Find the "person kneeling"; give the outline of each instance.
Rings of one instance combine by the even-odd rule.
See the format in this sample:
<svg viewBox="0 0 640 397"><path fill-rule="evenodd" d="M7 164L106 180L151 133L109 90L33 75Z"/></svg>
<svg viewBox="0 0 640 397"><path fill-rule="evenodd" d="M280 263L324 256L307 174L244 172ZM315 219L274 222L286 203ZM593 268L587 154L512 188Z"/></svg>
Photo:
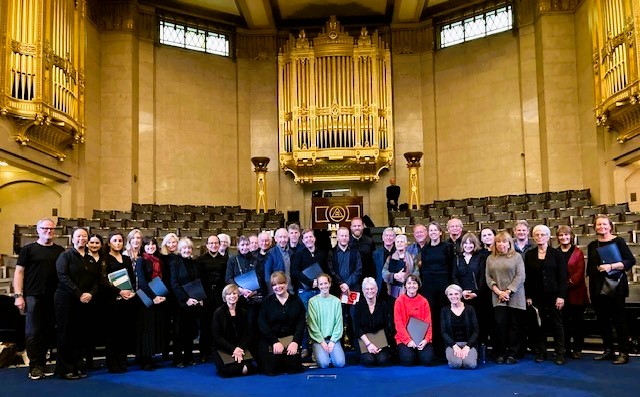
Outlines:
<svg viewBox="0 0 640 397"><path fill-rule="evenodd" d="M252 357L248 349L251 332L249 324L248 314L246 310L237 306L239 298L239 288L234 284L229 284L222 290L222 298L226 305L221 306L214 312L212 326L213 341L215 348L213 359L219 376L224 377L231 377L249 374L253 372Z"/></svg>
<svg viewBox="0 0 640 397"><path fill-rule="evenodd" d="M419 277L414 274L409 274L406 278L404 286L405 288L405 293L401 294L396 300L394 308L394 321L396 329L396 334L395 338L398 345L398 352L401 366L413 366L417 360L422 365L431 365L434 357L432 342L431 313L428 301L422 296L418 294L421 282Z"/></svg>
<svg viewBox="0 0 640 397"><path fill-rule="evenodd" d="M455 284L450 284L444 292L452 305L443 307L441 313L441 331L446 347L445 352L448 364L452 368L465 368L472 369L477 366L477 350L474 346L477 344L479 332L476 314L473 307L462 302L462 288Z"/></svg>
<svg viewBox="0 0 640 397"><path fill-rule="evenodd" d="M345 355L340 342L343 332L343 323L341 302L337 297L330 295L329 291L331 286L331 277L326 274L322 274L317 277L320 294L313 297L309 300L307 319L309 335L313 343L313 349L317 363L322 368L327 368L331 363L335 367L343 367L345 364Z"/></svg>

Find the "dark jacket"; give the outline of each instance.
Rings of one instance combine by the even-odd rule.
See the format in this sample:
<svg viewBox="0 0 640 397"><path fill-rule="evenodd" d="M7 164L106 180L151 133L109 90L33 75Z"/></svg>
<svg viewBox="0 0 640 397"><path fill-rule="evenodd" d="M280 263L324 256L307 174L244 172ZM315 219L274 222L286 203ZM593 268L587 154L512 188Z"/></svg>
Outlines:
<svg viewBox="0 0 640 397"><path fill-rule="evenodd" d="M180 306L185 307L190 297L183 287L184 285L199 279L199 270L195 261L191 258L185 258L179 255L176 255L170 259L171 283L171 288L175 295Z"/></svg>
<svg viewBox="0 0 640 397"><path fill-rule="evenodd" d="M567 268L558 250L548 246L545 258L540 266L537 249L531 249L525 253L525 271L526 277L524 285L526 298L531 299L535 302L555 302L556 297L566 299L567 283Z"/></svg>
<svg viewBox="0 0 640 397"><path fill-rule="evenodd" d="M346 283L351 291L360 291L359 279L362 273L362 264L360 254L358 250L349 246L346 251L349 255L349 276L347 279L343 279L340 275L340 271L339 264L337 260L337 253L340 249L338 244L331 251L328 257L328 267L333 280L332 284L338 288L342 283Z"/></svg>
<svg viewBox="0 0 640 397"><path fill-rule="evenodd" d="M79 298L83 293L89 293L94 297L98 290L98 286L100 279L100 270L98 265L92 256L86 253L83 257L74 247L60 254L56 262L56 269L58 276L58 289L74 295Z"/></svg>
<svg viewBox="0 0 640 397"><path fill-rule="evenodd" d="M486 282L486 261L484 260L484 254L480 251L472 255L468 264L464 258L464 254L459 254L456 258L456 262L453 269L453 283L457 284L464 290L469 290L477 294L481 291L487 289Z"/></svg>
<svg viewBox="0 0 640 397"><path fill-rule="evenodd" d="M252 333L249 327L248 315L245 309L236 307L236 312L237 328L234 324L227 305L225 304L214 311L212 324L213 338L213 343L216 350L221 350L226 353L232 354L235 348L239 347L246 350L250 342L250 336Z"/></svg>
<svg viewBox="0 0 640 397"><path fill-rule="evenodd" d="M324 251L316 249L312 255L308 248L304 247L298 253L291 258L291 276L293 285L295 290L303 289L308 290L312 287L314 281L304 275L303 271L315 263L317 263L321 267L322 271L328 274L327 255Z"/></svg>
<svg viewBox="0 0 640 397"><path fill-rule="evenodd" d="M587 274L589 277L589 291L592 298L600 294L604 281L605 276L603 272L598 271L598 266L602 263L597 251L598 247L610 244L616 244L620 252L625 271L615 272L607 277L613 278L621 277L618 285L616 289L616 296L629 297L629 291L628 280L625 272L628 271L636 264L636 260L624 240L620 237L616 237L608 242L591 241L587 248L588 257L587 268Z"/></svg>
<svg viewBox="0 0 640 397"><path fill-rule="evenodd" d="M479 333L477 318L474 308L470 305L465 305L464 311L461 313L463 314L466 327L467 340L463 341L453 339L453 328L451 322L452 316L454 315L450 306L443 307L441 311L441 331L445 345L451 348L457 342L467 342L468 347L476 347L477 345Z"/></svg>

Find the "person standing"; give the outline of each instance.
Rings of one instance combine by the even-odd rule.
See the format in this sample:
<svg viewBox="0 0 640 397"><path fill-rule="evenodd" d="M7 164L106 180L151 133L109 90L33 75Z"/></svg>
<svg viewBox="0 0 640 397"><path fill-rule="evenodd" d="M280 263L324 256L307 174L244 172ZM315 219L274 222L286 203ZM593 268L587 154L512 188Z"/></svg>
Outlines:
<svg viewBox="0 0 640 397"><path fill-rule="evenodd" d="M225 278L227 262L227 258L223 257L218 251L220 247L220 241L216 235L210 235L206 241L207 253L198 257L197 262L202 283L207 297L203 303L202 315L200 319L201 324L199 345L202 361L207 361L212 353L212 329L208 326L212 321L214 312L223 304L222 298L222 290L226 284Z"/></svg>
<svg viewBox="0 0 640 397"><path fill-rule="evenodd" d="M401 189L400 187L396 185L396 181L394 177L391 177L389 181L389 185L386 189L386 193L387 207L388 211L398 211L398 203L400 195Z"/></svg>
<svg viewBox="0 0 640 397"><path fill-rule="evenodd" d="M46 352L52 344L50 337L55 334L54 296L58 281L56 270L56 259L64 252L64 248L53 243L55 224L51 219L43 218L37 222L38 241L26 245L20 250L13 281L15 306L26 315L25 337L27 354L30 360L28 377L34 381L52 375L54 371L46 370Z"/></svg>
<svg viewBox="0 0 640 397"><path fill-rule="evenodd" d="M373 253L375 250L375 244L372 238L364 234L364 224L362 218L356 217L351 220L350 230L351 234L349 244L359 251L362 263L362 277L375 277L376 271L373 259ZM358 283L362 281L359 279Z"/></svg>
<svg viewBox="0 0 640 397"><path fill-rule="evenodd" d="M597 236L597 240L590 242L587 248L588 253L587 272L589 279L589 290L596 316L597 321L602 337L604 348L604 353L593 358L597 361L613 360L613 364L620 365L629 363L629 334L625 311L625 299L629 294L628 278L626 274L636 263L635 258L624 240L612 233L613 226L611 220L605 215L599 215L595 221L595 228ZM612 244L616 245L621 257L620 261L608 263L601 259L598 249ZM612 329L612 324L616 329L616 334L620 353L617 357L614 350L614 341Z"/></svg>
<svg viewBox="0 0 640 397"><path fill-rule="evenodd" d="M63 379L72 380L86 377L82 367L81 349L86 346L90 333L91 319L90 312L95 309L94 303L100 277L100 269L94 258L88 252L87 244L88 240L88 232L82 228L78 228L73 232L72 239L73 247L59 256L56 262L56 268L59 282L54 298L56 319L57 341L57 366L56 371Z"/></svg>

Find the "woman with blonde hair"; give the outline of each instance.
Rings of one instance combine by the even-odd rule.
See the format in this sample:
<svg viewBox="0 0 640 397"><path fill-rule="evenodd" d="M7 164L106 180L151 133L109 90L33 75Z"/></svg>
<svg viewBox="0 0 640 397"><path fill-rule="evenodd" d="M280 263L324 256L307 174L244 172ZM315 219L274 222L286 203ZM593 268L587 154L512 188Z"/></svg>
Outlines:
<svg viewBox="0 0 640 397"><path fill-rule="evenodd" d="M249 322L248 314L246 310L238 305L240 294L237 285L233 284L227 284L222 291L222 299L225 304L215 310L213 317L213 360L217 369L217 373L222 377L230 377L244 375L251 373L253 369L250 358L249 349L250 340L252 333ZM225 353L230 356L235 360L230 363L225 363L222 357Z"/></svg>
<svg viewBox="0 0 640 397"><path fill-rule="evenodd" d="M445 306L441 312L441 330L446 347L445 353L448 363L451 368L463 368L472 369L476 367L478 354L477 349L479 333L478 323L474 308L470 305L466 305L462 300L463 290L459 285L451 284L446 288L445 293L450 302L450 306Z"/></svg>
<svg viewBox="0 0 640 397"><path fill-rule="evenodd" d="M130 257L133 264L135 265L139 256L141 255L140 249L142 244L143 236L139 229L132 229L128 234L126 240L125 250L123 253L123 255Z"/></svg>
<svg viewBox="0 0 640 397"><path fill-rule="evenodd" d="M635 265L636 261L632 253L624 240L612 233L613 225L610 219L605 215L599 215L595 221L595 228L597 236L597 240L590 242L587 248L588 252L587 274L589 278L589 290L604 345L604 352L593 359L598 361L611 360L617 365L629 363L629 333L625 313L625 299L629 294L628 280L626 273ZM614 261L601 258L601 250L607 248L611 250L617 249L622 260ZM614 349L614 340L612 330L612 324L616 329L616 334L621 355L616 356Z"/></svg>
<svg viewBox="0 0 640 397"><path fill-rule="evenodd" d="M491 255L487 258L486 275L486 283L493 293L492 297L495 319L495 337L494 352L497 364L514 364L518 361L516 357L520 343L518 320L520 313L526 309L526 300L524 291L525 271L522 256L515 251L512 239L508 232L502 231L496 236Z"/></svg>

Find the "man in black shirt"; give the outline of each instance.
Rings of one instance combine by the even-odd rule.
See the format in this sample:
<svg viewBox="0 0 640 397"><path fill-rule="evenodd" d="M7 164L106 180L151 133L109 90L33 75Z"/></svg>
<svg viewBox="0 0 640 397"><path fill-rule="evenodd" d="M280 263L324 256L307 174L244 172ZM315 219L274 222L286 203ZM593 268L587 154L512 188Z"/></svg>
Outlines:
<svg viewBox="0 0 640 397"><path fill-rule="evenodd" d="M46 369L46 353L52 342L52 338L55 334L54 297L58 282L56 267L56 261L59 255L64 252L64 248L53 243L55 228L55 223L50 219L45 218L38 221L37 226L38 240L23 247L20 252L13 281L15 305L21 312L26 314L26 323L25 328L27 353L30 360L29 367L29 378L35 380L53 375L53 371Z"/></svg>
<svg viewBox="0 0 640 397"><path fill-rule="evenodd" d="M390 178L390 185L386 189L386 193L387 205L388 211L398 211L398 204L400 193L400 187L396 185L395 177Z"/></svg>
<svg viewBox="0 0 640 397"><path fill-rule="evenodd" d="M203 309L201 313L201 332L200 341L201 360L206 362L211 355L212 343L212 321L215 310L223 304L222 299L222 290L225 286L225 277L227 262L228 258L219 253L220 241L216 235L212 235L208 237L206 245L207 249L207 253L198 257L197 262L202 283L207 296L203 303Z"/></svg>

